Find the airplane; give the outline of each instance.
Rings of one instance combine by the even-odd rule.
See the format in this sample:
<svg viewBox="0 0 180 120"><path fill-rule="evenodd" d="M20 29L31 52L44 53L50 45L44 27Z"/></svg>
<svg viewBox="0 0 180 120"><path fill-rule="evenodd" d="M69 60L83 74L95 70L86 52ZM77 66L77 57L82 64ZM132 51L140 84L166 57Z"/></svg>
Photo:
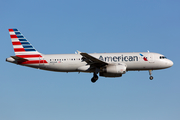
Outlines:
<svg viewBox="0 0 180 120"><path fill-rule="evenodd" d="M120 77L128 71L142 71L146 70L149 71L150 79L151 80L153 79L152 72L152 70L156 70L169 68L169 67L173 66L173 62L165 57L164 55L157 53L147 52L143 52L121 53L93 53L89 54L84 52L77 51L77 53L73 54L43 54L37 51L18 29L9 29L10 39L11 37L13 48L14 48L15 56L11 56L8 58L6 58L6 61L12 63L20 65L39 69L58 72L80 72L93 73L93 77L91 78L91 82L94 83L98 80L98 75L104 77Z"/></svg>

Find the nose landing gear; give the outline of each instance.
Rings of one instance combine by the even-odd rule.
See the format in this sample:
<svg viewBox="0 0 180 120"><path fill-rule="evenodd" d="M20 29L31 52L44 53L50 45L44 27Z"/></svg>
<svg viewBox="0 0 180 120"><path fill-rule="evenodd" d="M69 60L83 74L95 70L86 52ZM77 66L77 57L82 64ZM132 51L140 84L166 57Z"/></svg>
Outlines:
<svg viewBox="0 0 180 120"><path fill-rule="evenodd" d="M152 70L149 70L149 75L150 75L149 79L152 80L153 80L153 76L151 76L152 72Z"/></svg>
<svg viewBox="0 0 180 120"><path fill-rule="evenodd" d="M150 76L149 79L152 80L153 80L153 76Z"/></svg>

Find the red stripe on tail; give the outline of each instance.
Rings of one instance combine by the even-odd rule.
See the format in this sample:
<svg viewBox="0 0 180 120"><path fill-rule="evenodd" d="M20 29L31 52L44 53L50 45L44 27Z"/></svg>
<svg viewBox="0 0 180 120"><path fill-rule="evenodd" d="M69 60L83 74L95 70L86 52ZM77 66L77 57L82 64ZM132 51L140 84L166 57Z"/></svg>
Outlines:
<svg viewBox="0 0 180 120"><path fill-rule="evenodd" d="M20 62L17 64L38 64L49 63L45 60L29 60L31 61Z"/></svg>
<svg viewBox="0 0 180 120"><path fill-rule="evenodd" d="M25 52L24 48L14 48L14 51L17 52Z"/></svg>
<svg viewBox="0 0 180 120"><path fill-rule="evenodd" d="M19 38L15 35L10 35L11 38Z"/></svg>
<svg viewBox="0 0 180 120"><path fill-rule="evenodd" d="M18 42L12 42L13 45L21 45L21 42L17 41Z"/></svg>
<svg viewBox="0 0 180 120"><path fill-rule="evenodd" d="M14 32L14 30L13 29L9 29L9 32Z"/></svg>
<svg viewBox="0 0 180 120"><path fill-rule="evenodd" d="M42 56L38 54L36 55L15 55L22 58L31 58L38 57L42 57Z"/></svg>

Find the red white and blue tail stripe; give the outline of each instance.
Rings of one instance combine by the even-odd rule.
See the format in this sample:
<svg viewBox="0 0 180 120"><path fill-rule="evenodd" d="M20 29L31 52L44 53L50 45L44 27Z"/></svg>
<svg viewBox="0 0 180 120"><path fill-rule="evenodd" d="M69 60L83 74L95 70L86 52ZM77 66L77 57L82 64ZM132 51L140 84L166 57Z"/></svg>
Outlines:
<svg viewBox="0 0 180 120"><path fill-rule="evenodd" d="M16 29L9 29L9 31L12 42L15 54L18 55L39 55L41 54L37 51L36 50L30 43L21 33L21 32Z"/></svg>
<svg viewBox="0 0 180 120"><path fill-rule="evenodd" d="M22 32L18 31L18 29L9 29L9 33L12 41L12 43L16 57L13 58L15 58L20 57L18 58L22 58L25 60L19 60L20 64L32 64L47 63L46 61L42 60L42 56L41 53L38 52L30 43L21 33Z"/></svg>

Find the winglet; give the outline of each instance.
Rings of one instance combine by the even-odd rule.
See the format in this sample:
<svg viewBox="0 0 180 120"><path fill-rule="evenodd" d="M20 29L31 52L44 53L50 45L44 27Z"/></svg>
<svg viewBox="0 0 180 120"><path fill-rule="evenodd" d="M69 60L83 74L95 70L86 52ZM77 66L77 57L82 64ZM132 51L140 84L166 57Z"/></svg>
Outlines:
<svg viewBox="0 0 180 120"><path fill-rule="evenodd" d="M80 54L81 52L77 50L77 53Z"/></svg>

